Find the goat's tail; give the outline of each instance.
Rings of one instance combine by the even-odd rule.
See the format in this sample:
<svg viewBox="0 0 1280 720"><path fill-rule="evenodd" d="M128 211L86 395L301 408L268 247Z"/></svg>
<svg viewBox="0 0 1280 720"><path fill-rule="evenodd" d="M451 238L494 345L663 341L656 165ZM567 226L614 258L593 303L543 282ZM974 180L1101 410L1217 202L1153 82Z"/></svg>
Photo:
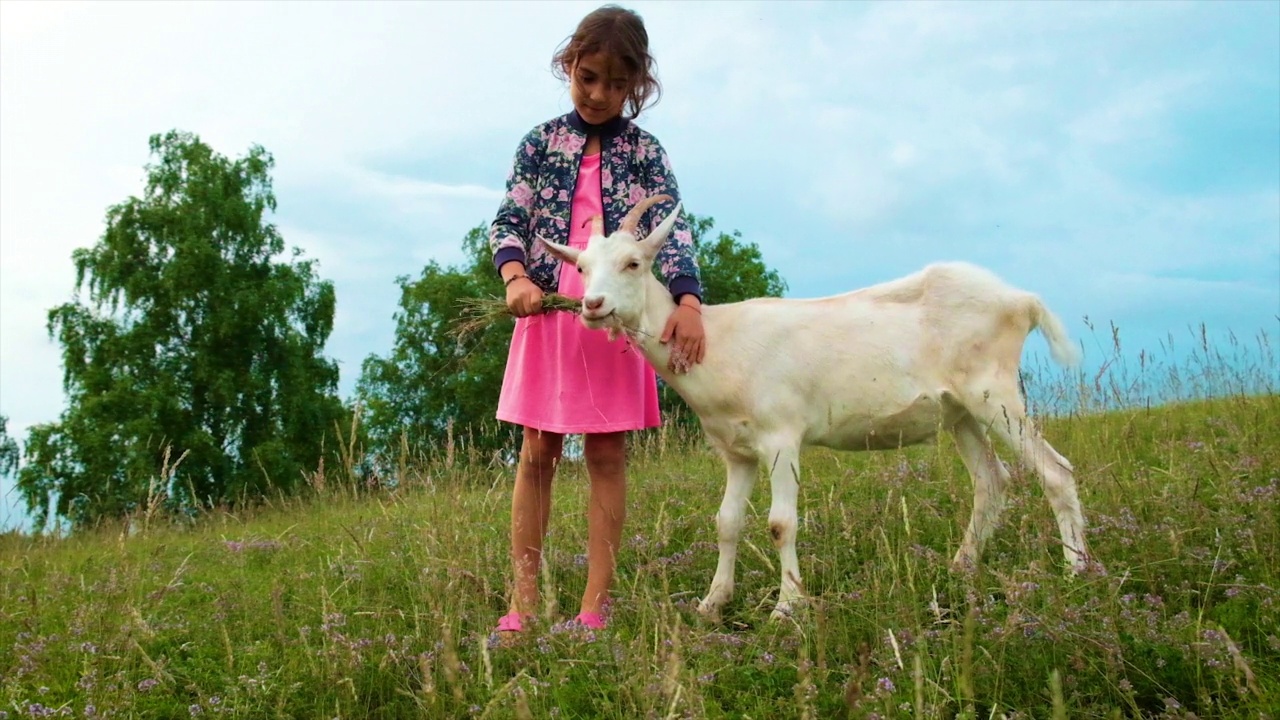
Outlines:
<svg viewBox="0 0 1280 720"><path fill-rule="evenodd" d="M1038 296L1031 295L1029 299L1029 306L1031 325L1031 329L1039 328L1048 343L1053 359L1061 365L1071 367L1078 365L1081 360L1081 351L1070 339L1068 333L1058 317L1048 308Z"/></svg>

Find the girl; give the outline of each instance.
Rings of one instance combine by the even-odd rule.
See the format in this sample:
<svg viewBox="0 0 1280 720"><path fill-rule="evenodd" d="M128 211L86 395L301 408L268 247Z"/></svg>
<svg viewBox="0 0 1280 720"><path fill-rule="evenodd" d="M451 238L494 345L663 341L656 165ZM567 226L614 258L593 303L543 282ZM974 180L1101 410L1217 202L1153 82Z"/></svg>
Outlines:
<svg viewBox="0 0 1280 720"><path fill-rule="evenodd" d="M661 89L653 73L646 29L637 13L607 5L587 15L553 58L553 72L568 81L573 110L533 127L517 148L505 195L488 235L495 265L506 286L506 304L516 319L496 418L524 427L512 501L511 544L514 584L509 611L498 623L498 631L520 631L538 605L538 574L550 510L551 488L566 433L582 433L591 488L588 512L588 578L577 621L590 628L602 629L625 515L625 432L660 425L655 371L622 337L611 342L604 331L589 331L570 313L540 313L543 293L554 291L579 299L583 292L580 275L545 252L540 236L581 248L587 245L591 215L603 215L606 235L616 229L630 208L650 194L667 193L673 199L650 208L639 227L650 232L680 198L667 155L657 139L631 122ZM688 224L681 218L656 263L678 305L663 331L662 342L672 342L673 368L679 356L698 363L704 357L700 277Z"/></svg>

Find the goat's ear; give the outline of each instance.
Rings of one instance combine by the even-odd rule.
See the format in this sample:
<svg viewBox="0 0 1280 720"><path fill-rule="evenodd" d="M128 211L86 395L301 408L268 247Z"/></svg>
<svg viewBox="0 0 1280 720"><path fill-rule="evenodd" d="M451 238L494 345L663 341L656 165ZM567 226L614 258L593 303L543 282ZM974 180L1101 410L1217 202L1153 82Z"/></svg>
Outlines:
<svg viewBox="0 0 1280 720"><path fill-rule="evenodd" d="M640 243L645 253L651 257L655 256L668 238L673 227L681 212L682 202L678 202L661 224Z"/></svg>
<svg viewBox="0 0 1280 720"><path fill-rule="evenodd" d="M581 251L568 245L563 245L544 239L540 239L549 253L554 257L564 262L575 265Z"/></svg>

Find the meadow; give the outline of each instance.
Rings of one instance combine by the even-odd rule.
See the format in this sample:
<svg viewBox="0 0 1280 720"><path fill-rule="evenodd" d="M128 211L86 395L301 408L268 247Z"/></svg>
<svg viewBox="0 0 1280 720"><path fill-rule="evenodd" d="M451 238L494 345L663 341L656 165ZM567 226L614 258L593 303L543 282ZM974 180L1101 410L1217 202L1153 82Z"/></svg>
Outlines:
<svg viewBox="0 0 1280 720"><path fill-rule="evenodd" d="M638 436L631 449L629 506L611 625L594 633L570 625L585 583L585 467L567 459L557 480L543 585L545 603L538 623L515 643L496 643L490 631L506 607L511 469L496 461L440 446L397 457L395 486L356 483L353 456L341 467L316 468L306 493L242 511L217 510L180 524L153 512L67 536L9 534L0 539L0 717L233 718L1280 718L1280 367L1266 332L1252 340L1204 346L1177 363L1115 362L1084 376L1030 364L1025 384L1047 439L1074 463L1092 549L1107 570L1077 577L1064 574L1054 521L1036 479L1014 466L1008 506L979 566L967 573L947 570L971 508L971 485L950 440L902 451L850 454L811 449L802 456L798 552L810 604L790 621L769 622L778 564L766 526L768 482L757 482L739 560L737 594L718 625L701 620L694 610L716 563L715 514L723 487L723 466L697 437L668 428Z"/></svg>

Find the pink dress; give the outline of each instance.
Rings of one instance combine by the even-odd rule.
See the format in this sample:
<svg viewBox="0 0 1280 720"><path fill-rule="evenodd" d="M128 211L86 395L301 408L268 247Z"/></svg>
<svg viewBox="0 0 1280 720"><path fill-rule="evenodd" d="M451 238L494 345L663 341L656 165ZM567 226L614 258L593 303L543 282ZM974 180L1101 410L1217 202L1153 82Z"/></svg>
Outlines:
<svg viewBox="0 0 1280 720"><path fill-rule="evenodd" d="M510 347L496 417L504 421L551 432L567 434L612 432L657 427L660 420L655 372L636 348L632 347L621 334L612 343L604 330L588 330L574 313L550 312L517 319ZM591 228L584 220L603 211L600 190L600 154L583 156L573 198L568 245L581 249L587 246ZM557 291L567 296L580 299L584 293L581 277L573 265L561 264Z"/></svg>

